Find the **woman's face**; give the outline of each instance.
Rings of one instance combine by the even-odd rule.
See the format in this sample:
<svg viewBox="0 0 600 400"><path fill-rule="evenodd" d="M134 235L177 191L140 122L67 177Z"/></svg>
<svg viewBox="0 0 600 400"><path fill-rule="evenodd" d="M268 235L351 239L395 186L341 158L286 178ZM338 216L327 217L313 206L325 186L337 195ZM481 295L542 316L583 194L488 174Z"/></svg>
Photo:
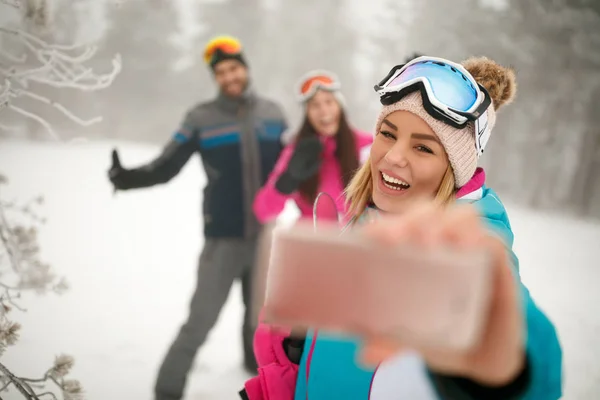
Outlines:
<svg viewBox="0 0 600 400"><path fill-rule="evenodd" d="M445 150L438 138L426 122L419 117L407 111L396 111L386 117L377 133L371 149L371 170L373 182L373 200L376 206L383 211L393 213L399 213L403 212L408 202L421 197L431 198L435 196L449 164Z"/></svg>
<svg viewBox="0 0 600 400"><path fill-rule="evenodd" d="M328 91L318 90L314 96L307 102L306 109L307 116L310 123L319 134L325 136L334 136L338 131L341 112L341 107L333 93Z"/></svg>

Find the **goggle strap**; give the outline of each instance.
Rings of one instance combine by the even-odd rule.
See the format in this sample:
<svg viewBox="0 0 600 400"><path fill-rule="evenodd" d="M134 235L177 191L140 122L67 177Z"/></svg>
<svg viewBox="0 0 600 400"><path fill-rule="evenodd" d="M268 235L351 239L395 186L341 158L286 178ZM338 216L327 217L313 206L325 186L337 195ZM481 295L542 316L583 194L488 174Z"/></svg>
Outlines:
<svg viewBox="0 0 600 400"><path fill-rule="evenodd" d="M377 91L382 90L385 86L385 85L392 77L398 70L400 70L406 66L408 64L403 64L401 65L397 65L392 68L386 77L383 78L378 84L374 86L375 91Z"/></svg>
<svg viewBox="0 0 600 400"><path fill-rule="evenodd" d="M404 97L413 92L420 91L424 108L430 116L458 129L464 128L467 124L459 124L451 120L441 111L436 108L430 101L427 95L424 85L420 84L415 84L403 89L398 92L386 93L381 99L382 105L390 105L399 101ZM487 109L491 102L491 98L488 92L483 86L479 85L485 96L485 100L476 111L482 110L479 117L475 119L475 142L478 158L482 155L489 140L491 133L489 126ZM466 117L471 117L469 115L452 109L453 111Z"/></svg>
<svg viewBox="0 0 600 400"><path fill-rule="evenodd" d="M409 94L416 91L420 91L423 104L423 106L430 116L447 124L458 129L463 129L467 123L461 124L451 119L441 110L440 110L431 103L427 94L425 87L421 81L414 84L404 88L397 92L392 92L386 93L380 97L380 102L384 105L390 105L396 103Z"/></svg>
<svg viewBox="0 0 600 400"><path fill-rule="evenodd" d="M236 51L227 51L225 50L221 47L217 47L212 53L210 58L212 59L216 57L230 56L240 54L240 52Z"/></svg>
<svg viewBox="0 0 600 400"><path fill-rule="evenodd" d="M309 81L311 82L305 81L301 86L301 93L308 93L316 89L313 88L317 87L331 90L335 90L337 86L336 81L326 82L321 81L323 80L315 79L314 78ZM306 90L302 91L302 89L308 84Z"/></svg>
<svg viewBox="0 0 600 400"><path fill-rule="evenodd" d="M491 129L489 128L488 115L487 109L475 122L475 142L478 158L482 155L489 140L491 133Z"/></svg>
<svg viewBox="0 0 600 400"><path fill-rule="evenodd" d="M297 95L298 97L299 102L304 103L308 100L314 96L317 91L317 90L321 90L333 93L339 92L339 89L335 87L329 87L322 85L315 85L315 86L311 88L312 89L304 93L300 93Z"/></svg>

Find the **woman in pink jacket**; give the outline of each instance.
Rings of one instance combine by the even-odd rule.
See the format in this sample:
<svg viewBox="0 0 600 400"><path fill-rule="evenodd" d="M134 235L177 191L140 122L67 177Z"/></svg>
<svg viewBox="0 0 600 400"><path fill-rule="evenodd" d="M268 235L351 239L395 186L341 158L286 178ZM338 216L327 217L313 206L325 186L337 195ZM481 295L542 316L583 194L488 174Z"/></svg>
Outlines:
<svg viewBox="0 0 600 400"><path fill-rule="evenodd" d="M335 75L326 71L311 71L300 79L296 92L305 110L304 122L292 141L282 152L276 165L265 185L258 193L253 204L255 214L260 222L265 223L277 217L283 209L287 200L293 199L301 213L301 218L312 218L314 201L319 193L325 192L335 200L337 209L344 218L346 213L344 190L355 172L368 156L373 135L350 128L344 112L344 102L340 90L340 83ZM242 399L267 400L292 399L298 370L300 349L304 342L301 333L296 332L294 336L282 331L275 332L266 325L261 324L255 333L254 342L255 355L259 366L258 376L246 383L246 389L239 393ZM325 215L319 212L319 219L335 220L339 217L335 212Z"/></svg>
<svg viewBox="0 0 600 400"><path fill-rule="evenodd" d="M277 217L283 209L288 199L293 199L298 207L303 218L312 218L314 200L320 192L325 192L335 200L338 210L345 216L345 202L343 191L359 166L362 150L367 151L372 141L372 135L351 128L345 115L339 81L333 73L325 71L311 71L300 79L297 89L297 94L305 109L305 117L302 126L292 142L283 150L277 163L264 187L258 192L253 205L256 216L260 222L265 223ZM335 219L338 215L329 215L328 218Z"/></svg>

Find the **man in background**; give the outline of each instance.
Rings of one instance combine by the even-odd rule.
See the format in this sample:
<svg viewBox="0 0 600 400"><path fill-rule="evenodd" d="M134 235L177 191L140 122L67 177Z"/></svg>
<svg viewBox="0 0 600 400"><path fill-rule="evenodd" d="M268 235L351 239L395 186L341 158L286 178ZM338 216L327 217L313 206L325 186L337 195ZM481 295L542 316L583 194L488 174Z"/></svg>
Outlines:
<svg viewBox="0 0 600 400"><path fill-rule="evenodd" d="M207 178L202 207L203 212L205 243L199 261L197 286L190 305L189 317L180 329L161 366L155 387L155 400L178 400L182 398L188 373L199 348L216 322L235 279L241 280L245 311L243 327L244 367L250 372L257 373L252 344L255 324L252 319L251 298L255 255L260 228L252 209L254 195L266 181L279 156L282 147L281 136L287 126L281 106L257 95L250 84L248 67L239 40L229 36L221 36L213 39L205 46L204 59L212 71L220 92L215 99L194 106L186 114L179 128L159 156L149 164L131 169L121 166L117 150L112 151L113 163L109 171L109 178L117 191L147 187L166 182L175 177L194 153L200 154Z"/></svg>

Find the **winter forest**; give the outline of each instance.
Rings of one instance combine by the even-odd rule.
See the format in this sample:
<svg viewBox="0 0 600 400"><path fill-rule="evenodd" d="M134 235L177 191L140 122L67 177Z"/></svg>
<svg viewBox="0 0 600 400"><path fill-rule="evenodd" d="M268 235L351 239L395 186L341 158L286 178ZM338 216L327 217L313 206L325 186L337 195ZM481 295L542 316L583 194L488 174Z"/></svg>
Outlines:
<svg viewBox="0 0 600 400"><path fill-rule="evenodd" d="M171 136L189 107L217 94L211 73L201 58L205 42L215 34L233 34L243 41L253 84L260 93L281 103L293 128L300 124L301 112L292 91L298 77L311 68L334 70L341 79L350 119L358 128L371 132L380 105L372 87L394 66L415 52L457 60L483 54L515 69L520 87L515 103L503 110L482 162L490 183L510 207L523 275L535 298L556 322L565 351L566 400L588 400L600 393L599 298L600 177L600 2L593 0L285 0L0 0L0 399L149 399L157 368L172 337L185 316L195 281L197 257L203 243L199 205L206 176L195 159L170 184L130 194L114 193L106 175L113 146L123 151L123 162L135 166L153 159ZM241 289L236 285L207 343L198 354L187 391L189 400L234 398L247 377L240 367ZM295 211L289 206L283 218L295 218Z"/></svg>
<svg viewBox="0 0 600 400"><path fill-rule="evenodd" d="M53 0L47 2L53 38L61 43L93 43L99 51L86 65L109 75L116 53L125 59L122 71L110 89L93 93L40 86L36 93L47 95L86 121L102 115L103 121L80 130L79 125L34 99L23 97L18 104L43 116L63 138L115 138L161 144L177 125L188 106L215 94L210 75L201 63L201 50L206 39L215 33L224 32L243 37L251 64L254 83L264 94L284 103L291 123L298 123L299 111L289 93L297 78L308 69L319 67L335 70L343 83L350 113L357 126L370 130L378 104L371 86L401 59L415 52L459 59L475 54L483 54L516 68L520 83L518 99L498 128L494 138L495 143L484 160L494 185L517 201L533 207L600 217L600 181L596 173L600 168L596 105L599 101L600 31L599 4L594 1L555 1L465 0L446 4L435 1L376 1L365 3L358 0L285 2L273 0L220 1L180 0L171 2L159 0L95 1ZM1 131L1 135L45 139L49 135L39 122L15 114L14 129ZM20 45L4 36L3 50ZM3 10L0 20L10 20L11 12Z"/></svg>

